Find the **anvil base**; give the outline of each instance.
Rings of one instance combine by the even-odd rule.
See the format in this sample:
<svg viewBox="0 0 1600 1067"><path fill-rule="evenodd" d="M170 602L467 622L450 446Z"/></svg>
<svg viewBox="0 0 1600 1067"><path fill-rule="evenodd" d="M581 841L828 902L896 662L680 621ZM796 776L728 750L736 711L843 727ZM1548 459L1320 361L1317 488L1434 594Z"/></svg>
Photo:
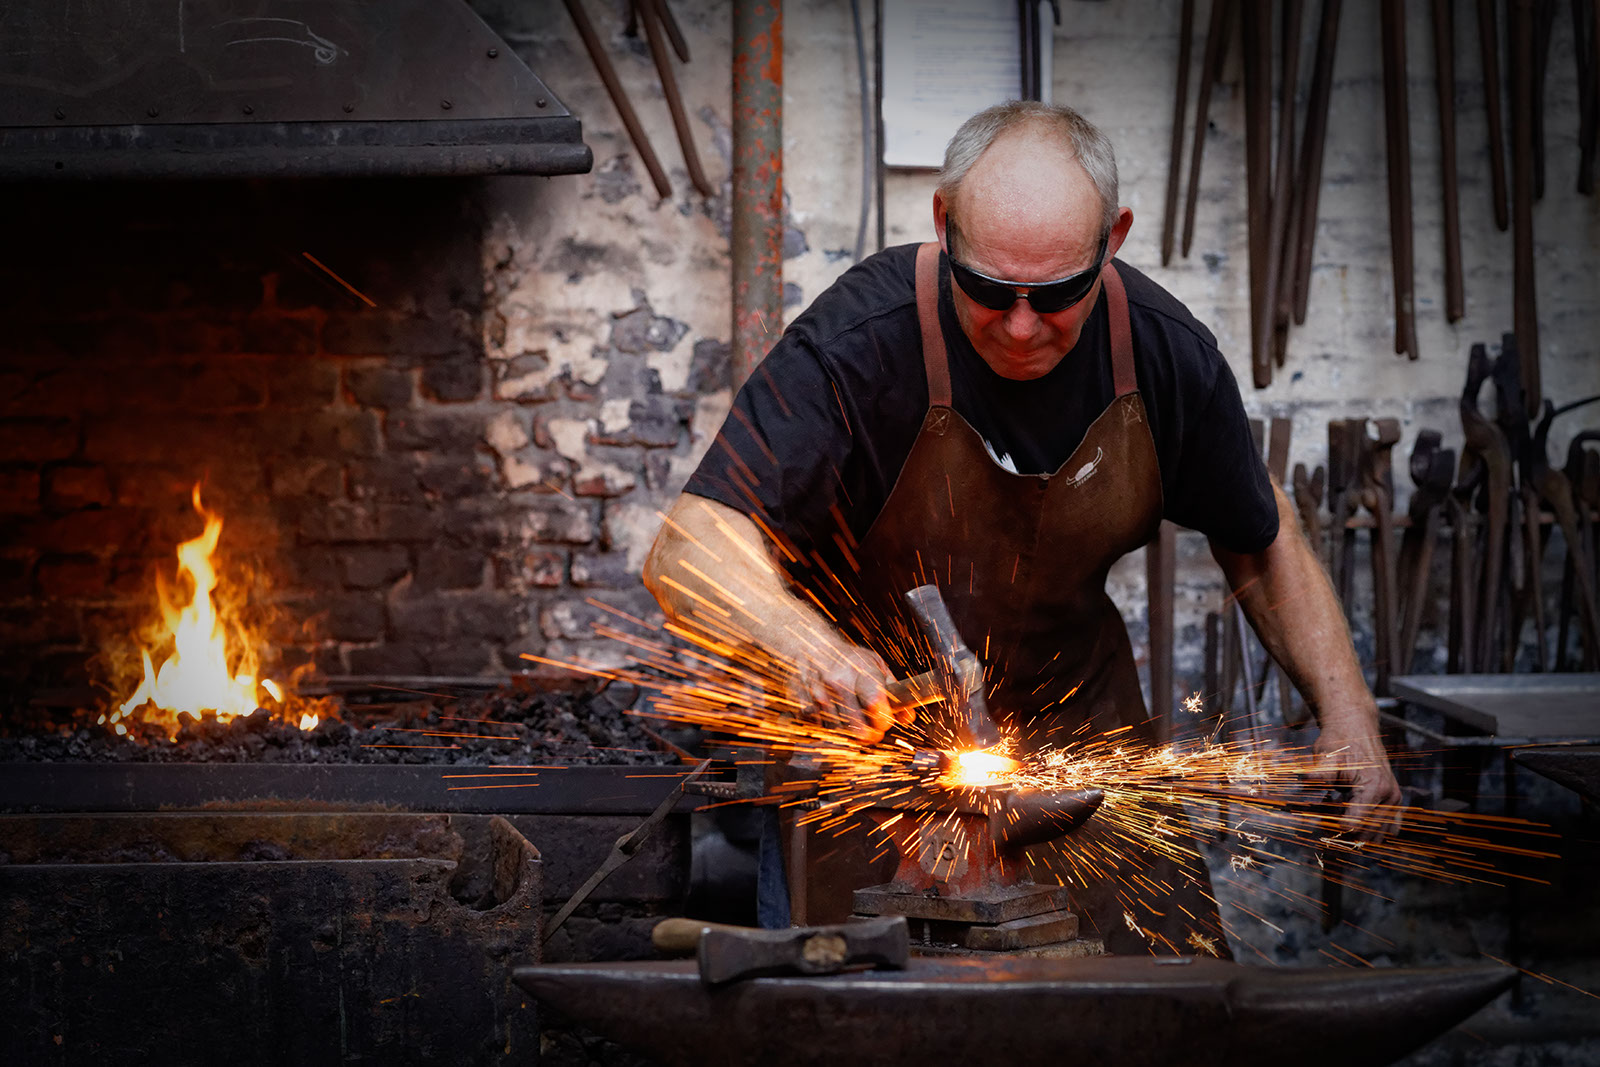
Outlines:
<svg viewBox="0 0 1600 1067"><path fill-rule="evenodd" d="M1040 948L1060 946L1059 954L1074 957L1103 954L1104 944L1097 939L1079 939L1079 917L1067 909L1069 894L1063 886L1042 886L1028 882L989 886L968 890L957 896L940 895L898 882L857 890L853 896L855 912L862 917L900 915L908 918L913 951L932 956L975 952L1026 952L1035 956Z"/></svg>

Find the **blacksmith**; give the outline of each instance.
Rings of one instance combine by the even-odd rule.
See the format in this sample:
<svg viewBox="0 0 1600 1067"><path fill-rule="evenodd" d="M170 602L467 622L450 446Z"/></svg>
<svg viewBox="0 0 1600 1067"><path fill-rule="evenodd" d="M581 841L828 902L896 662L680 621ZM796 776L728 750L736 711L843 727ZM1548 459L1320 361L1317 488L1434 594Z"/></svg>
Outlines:
<svg viewBox="0 0 1600 1067"><path fill-rule="evenodd" d="M800 699L855 716L861 736L874 741L893 725L883 686L918 667L891 621L903 592L931 580L939 585L965 640L990 668L989 708L1031 749L1071 743L1074 733L1124 727L1151 736L1128 636L1103 583L1112 563L1152 539L1163 517L1204 534L1254 629L1320 718L1319 753L1354 792L1345 817L1353 833L1382 833L1385 820L1373 806L1396 803L1400 792L1382 751L1375 701L1364 682L1339 605L1283 494L1271 484L1251 435L1236 382L1211 333L1163 288L1117 257L1134 219L1119 201L1113 147L1095 127L1069 108L1014 101L968 119L949 144L932 207L937 243L892 247L855 265L796 319L736 396L733 412L671 513L646 564L645 581L670 616L687 616L717 594L699 575L763 592L758 620L739 619L765 652L795 665ZM1085 888L1080 902L1114 951L1143 948L1149 937L1126 942L1121 904ZM1174 897L1215 924L1216 909L1202 875ZM732 538L769 548L776 568L733 544ZM766 903L766 922L784 918Z"/></svg>

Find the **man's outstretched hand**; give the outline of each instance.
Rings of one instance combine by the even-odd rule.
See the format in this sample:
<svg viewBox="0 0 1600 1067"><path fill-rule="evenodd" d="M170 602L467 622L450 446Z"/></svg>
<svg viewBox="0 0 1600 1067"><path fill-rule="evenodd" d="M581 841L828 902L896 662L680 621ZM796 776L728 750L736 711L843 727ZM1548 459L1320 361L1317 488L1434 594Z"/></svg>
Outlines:
<svg viewBox="0 0 1600 1067"><path fill-rule="evenodd" d="M1341 832L1357 840L1374 841L1397 832L1401 821L1401 789L1391 770L1380 736L1364 723L1333 720L1325 722L1314 749L1320 768L1309 776L1314 780L1352 788L1353 793L1340 821Z"/></svg>

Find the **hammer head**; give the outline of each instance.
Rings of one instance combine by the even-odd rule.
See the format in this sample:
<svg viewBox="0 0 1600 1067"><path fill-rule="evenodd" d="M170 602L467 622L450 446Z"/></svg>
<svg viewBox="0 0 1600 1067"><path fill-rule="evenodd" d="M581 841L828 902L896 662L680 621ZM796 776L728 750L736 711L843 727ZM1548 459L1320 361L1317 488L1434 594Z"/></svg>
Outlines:
<svg viewBox="0 0 1600 1067"><path fill-rule="evenodd" d="M933 653L936 667L944 678L946 691L955 715L955 725L958 743L969 747L988 748L1000 743L1001 735L986 706L982 663L964 643L937 586L929 584L914 588L906 594L906 599Z"/></svg>
<svg viewBox="0 0 1600 1067"><path fill-rule="evenodd" d="M771 930L748 928L711 927L701 935L698 948L699 973L704 984L712 986L752 977L795 975L810 976L831 974L858 967L904 969L909 956L909 937L905 917L894 917L834 925Z"/></svg>

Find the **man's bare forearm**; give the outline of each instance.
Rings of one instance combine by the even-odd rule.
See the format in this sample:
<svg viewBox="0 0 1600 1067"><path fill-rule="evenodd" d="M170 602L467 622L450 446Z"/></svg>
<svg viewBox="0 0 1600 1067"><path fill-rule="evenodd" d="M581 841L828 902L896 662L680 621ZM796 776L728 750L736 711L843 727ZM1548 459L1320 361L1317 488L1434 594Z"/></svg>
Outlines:
<svg viewBox="0 0 1600 1067"><path fill-rule="evenodd" d="M741 639L742 643L791 660L807 645L830 645L835 633L815 607L794 592L770 558L766 538L751 518L718 502L686 493L676 501L650 551L643 569L643 582L670 618L686 624L700 624Z"/></svg>
<svg viewBox="0 0 1600 1067"><path fill-rule="evenodd" d="M879 741L894 719L884 686L891 676L881 657L848 641L815 605L793 590L772 559L767 539L754 521L742 513L705 498L684 494L675 504L650 551L643 572L644 581L669 617L716 640L742 647L757 670L793 710L823 724L843 727L865 742Z"/></svg>
<svg viewBox="0 0 1600 1067"><path fill-rule="evenodd" d="M1297 516L1284 494L1274 486L1280 529L1276 540L1259 554L1235 554L1213 544L1213 551L1254 630L1276 662L1281 665L1325 728L1333 722L1356 724L1378 731L1376 707L1357 660L1343 613L1327 576L1299 528Z"/></svg>

